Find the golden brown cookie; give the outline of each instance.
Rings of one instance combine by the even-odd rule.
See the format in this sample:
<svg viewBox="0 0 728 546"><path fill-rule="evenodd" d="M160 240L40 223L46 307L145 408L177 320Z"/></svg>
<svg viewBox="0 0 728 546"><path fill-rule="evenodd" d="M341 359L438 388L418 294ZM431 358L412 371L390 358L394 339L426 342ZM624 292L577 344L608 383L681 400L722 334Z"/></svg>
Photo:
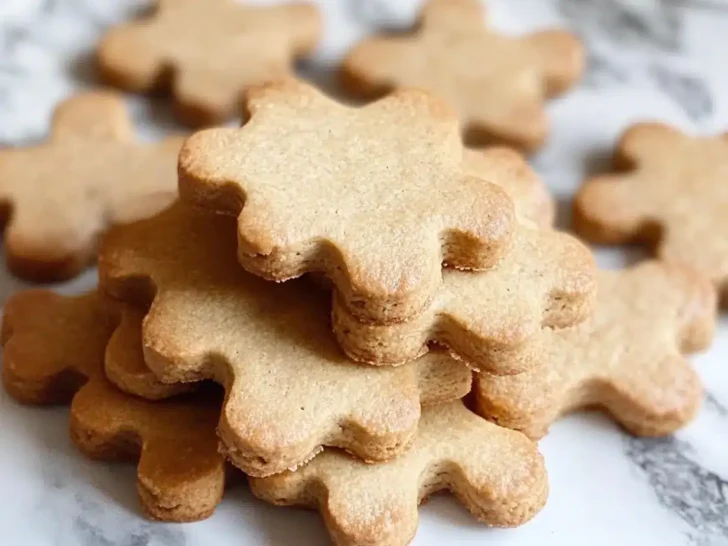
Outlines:
<svg viewBox="0 0 728 546"><path fill-rule="evenodd" d="M238 217L238 258L245 269L268 280L285 281L308 272L321 271L331 278L351 312L363 320L379 322L403 321L419 313L440 284L442 263L460 269L487 269L495 265L509 244L515 221L512 202L500 188L474 175L472 167L466 163L455 116L444 104L421 91L403 90L361 109L340 105L304 83L288 80L252 89L246 96L251 120L239 129L211 129L194 134L184 145L179 164L181 198L190 205Z"/></svg>
<svg viewBox="0 0 728 546"><path fill-rule="evenodd" d="M142 345L142 324L146 311L121 302L110 302L108 297L103 305L113 313L120 314L119 325L109 339L106 350L105 359L105 372L107 379L123 392L149 400L160 400L192 390L194 386L187 384L170 384L162 383L151 371L144 360Z"/></svg>
<svg viewBox="0 0 728 546"><path fill-rule="evenodd" d="M493 425L473 414L459 401L424 409L420 427L410 449L396 460L370 466L335 450L327 450L303 467L270 477L250 479L250 485L255 495L276 505L295 505L319 509L334 542L339 545L403 546L410 543L416 532L418 520L418 504L438 491L449 490L479 520L491 526L512 527L526 522L542 508L548 495L548 484L543 460L535 444L519 433Z"/></svg>
<svg viewBox="0 0 728 546"><path fill-rule="evenodd" d="M171 137L153 145L135 142L132 128L122 98L113 93L92 91L77 95L59 105L54 114L50 139L39 145L0 150L0 215L6 220L5 245L8 266L17 276L36 281L54 281L74 277L95 258L97 238L109 225L133 221L155 213L168 205L177 193L176 159L182 142L182 137Z"/></svg>
<svg viewBox="0 0 728 546"><path fill-rule="evenodd" d="M544 101L567 90L577 82L584 70L584 49L576 37L567 31L547 30L520 37L511 37L488 30L483 21L483 9L479 0L429 0L423 8L417 28L412 34L382 35L364 39L346 56L341 68L342 86L357 97L374 98L402 86L415 86L431 91L449 102L458 112L466 138L470 144L502 143L533 151L543 144L549 130Z"/></svg>
<svg viewBox="0 0 728 546"><path fill-rule="evenodd" d="M18 401L28 404L71 403L71 437L80 450L90 457L103 460L138 459L138 488L142 508L152 518L167 521L191 521L208 517L220 501L225 483L224 457L218 453L215 427L220 410L220 393L204 393L161 403L150 402L124 394L107 381L103 373L104 355L107 344L119 320L106 309L96 293L73 298L62 297L48 291L35 290L16 294L5 306L2 327L3 361L2 376L5 389Z"/></svg>
<svg viewBox="0 0 728 546"><path fill-rule="evenodd" d="M454 357L463 360L477 370L506 375L522 372L540 364L540 332L543 327L562 328L578 323L589 315L596 292L595 267L589 250L570 235L554 231L520 226L510 248L496 267L486 272L463 272L448 270L443 272L443 283L429 306L418 317L403 323L381 325L362 323L335 297L333 316L334 330L341 345L349 356L355 360L380 365L402 364L426 352L428 342L437 342L446 346Z"/></svg>
<svg viewBox="0 0 728 546"><path fill-rule="evenodd" d="M699 270L713 281L728 304L728 137L724 135L713 137L690 137L666 125L655 123L639 123L627 130L618 143L614 160L616 172L587 180L576 196L574 226L579 234L596 243L611 244L642 242L655 247L658 257L666 261L682 263Z"/></svg>
<svg viewBox="0 0 728 546"><path fill-rule="evenodd" d="M476 405L480 414L503 426L520 430L535 439L545 436L550 424L561 415L579 408L599 406L611 413L625 428L637 435L654 436L669 434L686 424L695 415L702 397L702 388L698 377L682 354L703 349L710 344L715 326L716 295L708 280L689 270L657 262L646 262L623 271L602 271L599 275L599 296L594 315L581 324L571 329L556 331L545 329L541 333L543 367L516 376L498 377L484 373L476 375Z"/></svg>
<svg viewBox="0 0 728 546"><path fill-rule="evenodd" d="M101 72L106 81L123 89L140 92L171 90L179 116L184 122L194 125L208 125L220 123L238 112L243 91L250 86L291 74L294 61L312 52L315 48L322 30L322 17L314 3L291 2L273 6L247 5L231 0L156 0L156 9L148 18L114 27L106 35L99 46L98 55Z"/></svg>
<svg viewBox="0 0 728 546"><path fill-rule="evenodd" d="M436 356L440 365L428 365L422 360L402 368L377 369L352 363L342 354L330 330L328 296L300 281L276 285L242 271L235 258L236 234L234 218L202 215L178 204L154 218L110 231L101 246L99 261L101 287L116 298L152 305L142 328L146 362L161 381L188 383L210 378L224 386L227 394L218 430L224 452L235 465L252 475L268 475L304 463L327 445L344 448L367 460L386 460L402 452L416 430L422 404L460 398L469 391L470 376L462 364ZM421 384L421 377L430 380L437 388Z"/></svg>
<svg viewBox="0 0 728 546"><path fill-rule="evenodd" d="M531 224L544 228L552 226L555 216L555 203L546 185L521 154L511 148L494 146L486 149L466 149L463 158L465 169L470 171L472 175L495 184L505 191L512 201L517 219L523 224Z"/></svg>

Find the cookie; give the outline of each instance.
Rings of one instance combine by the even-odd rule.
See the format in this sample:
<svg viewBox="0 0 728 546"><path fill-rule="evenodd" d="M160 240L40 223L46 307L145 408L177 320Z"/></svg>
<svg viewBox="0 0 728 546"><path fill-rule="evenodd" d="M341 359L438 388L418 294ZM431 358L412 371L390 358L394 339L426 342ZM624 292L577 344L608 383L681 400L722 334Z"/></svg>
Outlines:
<svg viewBox="0 0 728 546"><path fill-rule="evenodd" d="M716 294L710 283L693 271L657 262L646 262L625 270L599 272L599 296L594 314L582 324L571 329L558 331L544 329L541 356L544 366L533 371L510 377L498 377L484 373L476 375L476 411L501 425L520 430L535 439L545 436L550 424L561 415L580 408L597 406L605 409L628 430L639 436L657 436L669 434L687 423L695 415L702 397L702 388L698 376L684 357L685 353L704 349L710 344L715 326Z"/></svg>
<svg viewBox="0 0 728 546"><path fill-rule="evenodd" d="M596 291L595 268L591 254L586 247L568 234L522 226L517 231L509 250L496 267L485 272L444 271L442 284L431 303L423 313L408 322L384 325L362 323L335 297L333 308L333 324L339 343L352 359L378 365L395 365L407 362L426 352L428 342L437 342L446 346L454 357L463 360L475 369L501 375L519 373L538 365L540 358L539 334L543 327L561 328L573 325L586 318L591 310Z"/></svg>
<svg viewBox="0 0 728 546"><path fill-rule="evenodd" d="M407 320L422 310L440 283L442 262L459 269L485 270L495 265L509 244L514 225L513 205L503 190L473 175L471 167L463 163L463 148L454 114L440 101L421 91L404 90L363 108L352 108L336 103L305 83L287 80L251 89L245 101L251 118L241 129L210 129L191 136L181 151L179 165L181 200L201 208L238 217L238 259L246 270L269 280L284 281L308 272L323 271L333 282L349 307L361 320L383 323Z"/></svg>
<svg viewBox="0 0 728 546"><path fill-rule="evenodd" d="M160 400L193 390L194 386L186 384L170 384L162 383L151 371L144 360L141 340L142 336L142 324L146 311L121 302L109 302L108 297L103 303L108 312L120 315L118 326L111 336L106 347L105 360L105 374L108 380L123 392L149 400Z"/></svg>
<svg viewBox="0 0 728 546"><path fill-rule="evenodd" d="M554 200L543 181L527 162L523 155L510 148L494 146L486 149L466 149L463 158L465 168L474 176L486 180L499 186L512 200L516 217L521 224L548 227L552 226L555 218L555 205Z"/></svg>
<svg viewBox="0 0 728 546"><path fill-rule="evenodd" d="M223 450L232 463L253 476L269 475L302 464L326 446L342 447L369 461L390 459L403 451L416 430L422 404L460 398L470 390L470 373L460 363L438 357L439 366L421 360L408 366L383 370L354 364L343 356L330 330L328 296L302 280L278 285L243 272L235 258L236 230L234 218L202 215L178 204L154 218L110 231L102 244L99 259L100 283L104 290L121 300L152 305L142 327L146 363L162 381L188 383L210 378L224 386L227 396L218 428ZM436 387L422 386L421 377Z"/></svg>
<svg viewBox="0 0 728 546"><path fill-rule="evenodd" d="M448 490L479 520L491 526L512 527L525 523L543 507L549 492L543 460L535 444L519 433L496 426L478 417L457 401L423 410L420 427L410 449L396 460L370 466L339 452L327 450L301 468L266 478L249 480L254 495L274 504L318 508L335 543L342 546L353 545L403 546L410 543L417 530L419 504L437 491Z"/></svg>
<svg viewBox="0 0 728 546"><path fill-rule="evenodd" d="M728 187L725 180L728 167L728 137L724 135L713 137L690 137L668 126L657 123L639 123L627 130L617 145L614 162L616 172L588 179L576 195L574 226L578 233L592 242L606 244L642 242L656 249L657 256L666 261L682 263L699 270L714 282L723 298L724 304L728 303Z"/></svg>
<svg viewBox="0 0 728 546"><path fill-rule="evenodd" d="M103 371L105 349L118 321L107 311L96 293L68 299L48 291L35 290L19 293L10 299L5 307L2 329L3 358L2 375L5 388L16 399L27 404L71 403L71 437L80 450L90 457L103 460L138 459L138 491L143 510L152 518L167 521L192 521L208 517L220 501L225 483L225 465L223 456L218 453L215 427L220 410L221 396L217 393L203 393L160 403L149 402L123 393L106 380Z"/></svg>
<svg viewBox="0 0 728 546"><path fill-rule="evenodd" d="M293 2L272 6L243 5L233 0L156 0L156 9L148 18L114 27L104 37L98 49L98 58L101 75L108 82L123 89L138 92L171 91L180 120L192 125L208 125L220 123L239 112L242 93L249 86L292 74L293 61L303 58L314 50L322 31L322 18L315 4Z"/></svg>
<svg viewBox="0 0 728 546"><path fill-rule="evenodd" d="M511 37L486 29L482 5L478 0L429 0L424 7L414 33L370 37L355 46L342 63L340 74L343 88L353 95L362 98L374 98L402 86L415 86L431 91L446 100L457 110L466 140L471 144L500 143L532 151L541 146L546 139L549 125L544 103L574 86L584 72L585 58L584 48L573 34L562 30L546 30L520 37Z"/></svg>
<svg viewBox="0 0 728 546"><path fill-rule="evenodd" d="M14 274L32 281L57 281L74 277L95 258L96 239L109 225L137 220L163 209L175 198L177 184L176 163L182 137L171 137L155 144L137 143L122 98L112 93L93 91L77 95L60 104L54 112L50 140L38 145L0 150L0 215L6 221L5 248L8 266Z"/></svg>

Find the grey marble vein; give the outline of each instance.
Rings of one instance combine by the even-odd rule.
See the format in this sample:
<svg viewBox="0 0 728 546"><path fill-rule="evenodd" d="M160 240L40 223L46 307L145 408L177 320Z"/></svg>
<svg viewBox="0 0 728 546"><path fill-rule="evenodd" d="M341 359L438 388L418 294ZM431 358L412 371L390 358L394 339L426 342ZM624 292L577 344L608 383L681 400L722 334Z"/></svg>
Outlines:
<svg viewBox="0 0 728 546"><path fill-rule="evenodd" d="M660 503L672 513L679 517L690 526L692 539L708 540L710 544L728 544L728 478L706 469L697 463L692 456L693 449L690 444L674 437L660 438L643 438L627 437L626 442L626 456L645 473Z"/></svg>

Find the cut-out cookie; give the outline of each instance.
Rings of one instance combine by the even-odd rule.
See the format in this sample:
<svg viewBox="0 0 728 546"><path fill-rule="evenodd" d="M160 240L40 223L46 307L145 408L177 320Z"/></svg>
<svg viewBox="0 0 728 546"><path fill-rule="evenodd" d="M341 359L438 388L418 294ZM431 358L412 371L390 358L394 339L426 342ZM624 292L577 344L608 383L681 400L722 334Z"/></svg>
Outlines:
<svg viewBox="0 0 728 546"><path fill-rule="evenodd" d="M380 36L366 39L355 47L344 60L341 71L342 85L354 95L365 98L377 97L400 86L415 86L431 91L449 102L458 112L466 138L472 144L498 142L530 150L538 148L546 139L548 127L544 101L565 91L577 82L584 69L584 50L576 37L567 31L547 30L521 37L511 37L488 30L483 21L483 9L479 0L429 0L423 9L417 30L411 35Z"/></svg>
<svg viewBox="0 0 728 546"><path fill-rule="evenodd" d="M587 180L576 196L574 226L578 233L593 242L605 244L643 242L656 247L658 257L667 261L682 263L699 270L710 278L728 304L728 135L709 138L689 137L668 126L656 123L639 123L627 130L617 145L614 161L617 172Z"/></svg>
<svg viewBox="0 0 728 546"><path fill-rule="evenodd" d="M324 272L334 283L351 310L363 320L382 323L406 320L422 310L440 283L442 262L459 269L485 270L495 265L510 241L514 223L513 203L500 188L474 175L472 166L463 161L464 152L454 115L440 101L420 91L404 90L363 108L351 108L337 103L307 85L292 79L256 88L246 95L251 120L239 129L212 129L194 134L185 144L179 158L181 199L200 207L238 217L238 259L245 269L266 279L282 281L315 271Z"/></svg>
<svg viewBox="0 0 728 546"><path fill-rule="evenodd" d="M149 400L160 400L192 390L194 385L182 384L170 384L162 383L151 371L144 361L142 346L142 322L146 313L136 307L120 302L111 303L107 300L106 305L110 312L121 314L118 327L111 336L106 349L105 360L105 373L108 379L121 391Z"/></svg>
<svg viewBox="0 0 728 546"><path fill-rule="evenodd" d="M225 387L227 395L218 430L227 457L249 475L268 475L302 464L325 446L342 447L367 460L385 460L402 452L416 430L422 404L463 397L469 390L470 376L463 365L437 355L439 366L422 360L400 368L379 369L357 365L345 358L330 331L327 295L300 281L276 285L242 271L235 258L236 232L234 218L202 215L177 204L154 218L111 230L100 247L99 268L102 288L119 299L152 305L143 325L145 360L154 373L165 382L191 382L211 378ZM436 386L421 385L420 377Z"/></svg>
<svg viewBox="0 0 728 546"><path fill-rule="evenodd" d="M220 501L225 483L225 465L223 456L218 453L215 429L220 410L221 396L208 392L159 403L150 402L122 393L105 378L103 368L106 346L119 320L108 312L96 293L74 298L66 298L47 291L36 290L17 294L5 306L2 327L3 358L2 375L5 388L15 399L28 404L41 404L71 402L71 436L80 450L90 457L105 460L138 459L138 488L142 508L151 518L169 521L190 521L208 517Z"/></svg>
<svg viewBox="0 0 728 546"><path fill-rule="evenodd" d="M411 360L426 351L428 342L437 342L446 346L454 357L461 359L476 369L498 374L515 374L536 366L541 349L538 335L543 327L562 328L576 324L589 315L596 292L595 267L589 250L570 235L553 231L520 227L516 233L510 249L494 269L484 272L462 272L449 270L443 271L443 282L432 302L424 312L408 322L385 325L361 323L335 298L333 315L334 329L341 345L351 358L373 364L399 364Z"/></svg>
<svg viewBox="0 0 728 546"><path fill-rule="evenodd" d="M155 213L170 204L177 192L176 160L182 141L182 137L171 137L155 144L137 143L121 96L104 92L86 92L60 103L55 112L49 141L40 145L0 150L0 215L6 220L5 245L8 266L14 274L33 281L50 281L67 279L79 273L95 256L97 238L109 225L133 221Z"/></svg>
<svg viewBox="0 0 728 546"><path fill-rule="evenodd" d="M156 0L156 10L149 18L112 28L102 41L98 53L102 76L114 85L130 91L144 92L171 89L181 120L193 125L209 125L219 123L239 112L242 94L249 86L291 75L294 61L312 52L322 31L322 17L314 3L288 3L275 6L242 5L234 0Z"/></svg>
<svg viewBox="0 0 728 546"><path fill-rule="evenodd" d="M682 354L703 349L710 345L715 325L716 294L708 280L689 270L657 262L647 262L623 271L603 271L599 273L599 296L594 315L580 325L568 330L554 331L545 328L541 333L543 367L520 375L505 377L476 374L476 401L478 412L503 426L520 430L535 439L546 435L549 425L561 415L579 408L597 406L605 408L626 428L637 435L657 436L671 433L688 422L698 409L702 395L700 380Z"/></svg>
<svg viewBox="0 0 728 546"><path fill-rule="evenodd" d="M265 478L250 479L250 485L255 495L276 505L295 505L319 509L335 543L339 545L364 545L403 546L410 543L416 532L418 521L418 505L435 492L450 490L477 519L491 526L512 527L525 523L543 507L548 494L548 485L543 459L534 443L520 433L496 426L473 414L460 401L429 408L423 411L420 427L410 449L396 460L370 466L339 452L328 450L297 470Z"/></svg>
<svg viewBox="0 0 728 546"><path fill-rule="evenodd" d="M465 169L470 171L472 175L481 178L497 185L506 192L513 202L516 217L522 224L530 224L541 227L549 227L553 225L555 214L555 203L544 182L530 166L524 156L512 149L505 147L491 147L483 150L466 149L463 157Z"/></svg>

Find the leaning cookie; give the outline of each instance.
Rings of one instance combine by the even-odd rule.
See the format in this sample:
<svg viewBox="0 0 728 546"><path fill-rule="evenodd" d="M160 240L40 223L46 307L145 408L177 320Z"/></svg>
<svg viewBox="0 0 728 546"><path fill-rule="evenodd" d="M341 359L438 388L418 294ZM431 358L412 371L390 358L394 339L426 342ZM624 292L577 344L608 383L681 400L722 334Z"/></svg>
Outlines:
<svg viewBox="0 0 728 546"><path fill-rule="evenodd" d="M521 525L533 517L544 505L548 494L548 486L543 459L534 443L521 434L492 424L470 412L461 401L428 408L423 413L421 425L410 449L396 460L370 466L339 452L327 450L301 468L266 478L250 480L251 489L256 496L277 505L293 505L319 509L334 542L343 546L354 545L403 546L410 543L417 530L419 504L437 491L448 490L480 521L490 526L511 527Z"/></svg>
<svg viewBox="0 0 728 546"><path fill-rule="evenodd" d="M171 89L178 115L185 122L192 125L210 125L220 123L239 112L242 93L249 86L291 75L294 61L312 52L322 31L322 17L314 3L291 2L273 6L248 5L231 0L156 0L156 10L146 19L113 27L102 40L98 50L99 65L102 76L106 81L122 89L145 92Z"/></svg>
<svg viewBox="0 0 728 546"><path fill-rule="evenodd" d="M524 156L511 148L499 146L495 146L483 149L464 149L463 162L465 170L474 176L495 184L503 190L513 202L514 210L517 220L523 224L547 228L552 226L555 218L555 202L545 183L528 163Z"/></svg>
<svg viewBox="0 0 728 546"><path fill-rule="evenodd" d="M243 127L210 129L196 133L186 141L179 158L179 192L184 203L238 218L238 260L247 271L269 280L284 281L312 272L323 272L332 280L345 305L363 321L381 323L405 321L422 311L441 282L443 264L456 269L485 270L495 266L509 246L516 222L512 201L500 187L481 178L476 167L466 160L455 115L442 101L420 90L401 90L366 107L354 108L335 102L311 86L295 80L282 80L249 90L245 97L250 119Z"/></svg>
<svg viewBox="0 0 728 546"><path fill-rule="evenodd" d="M692 137L662 123L639 123L628 129L617 144L614 161L615 173L591 178L585 182L575 198L574 227L578 233L592 242L607 244L642 242L655 249L657 256L665 261L682 263L697 269L713 281L723 299L724 304L728 302L728 179L728 138L726 134L710 137Z"/></svg>
<svg viewBox="0 0 728 546"><path fill-rule="evenodd" d="M2 377L5 390L20 402L28 404L71 403L71 437L80 450L91 458L105 460L138 459L138 490L142 507L149 517L165 521L194 521L210 516L221 499L225 483L225 458L218 453L215 427L220 410L221 396L217 393L204 392L160 403L150 402L122 393L105 378L103 370L106 347L118 324L117 316L106 309L104 301L95 293L69 299L47 291L35 290L16 294L5 306L2 327L3 360ZM130 341L139 345L139 338Z"/></svg>
<svg viewBox="0 0 728 546"><path fill-rule="evenodd" d="M484 373L476 375L475 399L478 413L503 426L519 430L535 440L545 435L550 424L561 415L580 408L598 406L609 412L619 423L636 435L659 436L672 433L694 417L702 397L702 388L698 376L684 357L685 353L704 349L710 344L715 326L716 295L708 280L690 270L657 262L647 262L623 271L602 271L599 275L599 296L594 315L575 328L560 331L542 330L542 368L511 377L499 377Z"/></svg>
<svg viewBox="0 0 728 546"><path fill-rule="evenodd" d="M5 249L8 267L17 276L34 281L56 281L74 277L95 258L96 243L99 236L110 225L132 221L151 215L167 206L175 198L177 185L176 160L182 141L181 137L171 137L153 144L135 142L130 121L121 97L109 92L91 91L73 97L60 104L54 112L50 140L37 146L0 149L0 215L5 221Z"/></svg>
<svg viewBox="0 0 728 546"><path fill-rule="evenodd" d="M195 386L191 384L169 384L161 382L151 371L144 360L142 344L142 323L147 310L118 301L112 301L108 298L97 298L108 311L120 317L118 326L109 339L106 349L104 367L106 378L123 392L148 400L161 400L193 390Z"/></svg>
<svg viewBox="0 0 728 546"><path fill-rule="evenodd" d="M443 344L453 356L468 363L474 369L500 375L510 375L538 367L541 361L540 333L543 327L564 328L579 323L589 315L596 294L595 269L592 255L586 247L570 235L552 230L531 228L524 225L518 228L509 249L498 265L489 271L477 272L444 271L442 284L431 302L420 315L407 322L383 325L360 322L336 296L333 307L333 326L340 344L350 358L375 365L397 365L409 361L426 352L430 342Z"/></svg>
<svg viewBox="0 0 728 546"><path fill-rule="evenodd" d="M470 390L470 374L463 365L441 355L425 358L399 368L378 369L353 363L342 354L329 327L329 298L301 280L282 284L271 283L242 271L235 257L236 229L234 218L201 214L178 203L154 218L113 229L102 242L99 260L100 284L105 291L122 300L151 306L143 327L144 356L149 367L165 383L192 383L209 378L223 385L227 393L218 429L222 449L231 462L252 476L269 475L306 462L326 446L341 447L368 461L387 460L403 452L417 429L422 405L460 398Z"/></svg>
<svg viewBox="0 0 728 546"><path fill-rule="evenodd" d="M466 139L470 144L501 143L532 151L541 146L548 135L548 121L545 108L546 100L562 93L574 85L582 74L585 63L584 49L574 34L561 30L545 30L521 37L511 37L488 30L483 21L483 9L480 0L428 0L422 10L417 28L413 34L370 37L356 45L344 60L341 69L342 86L353 95L364 98L378 97L389 91L404 86L420 87L440 96L451 104L458 112Z"/></svg>

